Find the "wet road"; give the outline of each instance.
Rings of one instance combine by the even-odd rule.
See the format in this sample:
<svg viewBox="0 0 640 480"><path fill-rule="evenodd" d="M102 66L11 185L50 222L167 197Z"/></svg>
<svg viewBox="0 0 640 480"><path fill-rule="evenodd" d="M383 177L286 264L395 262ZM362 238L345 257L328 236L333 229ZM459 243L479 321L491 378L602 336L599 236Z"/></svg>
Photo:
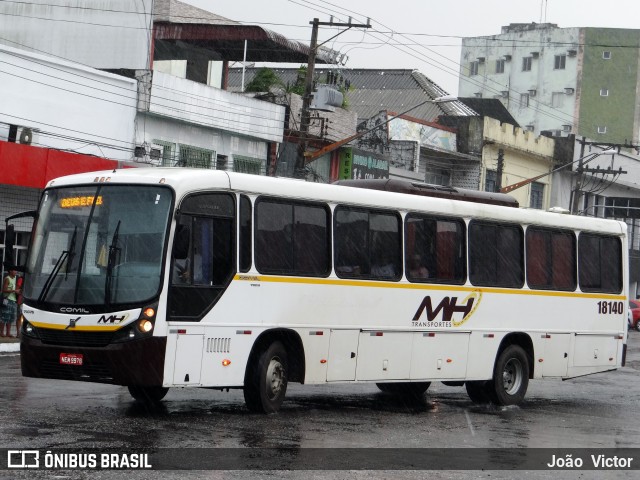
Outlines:
<svg viewBox="0 0 640 480"><path fill-rule="evenodd" d="M134 450L150 447L175 448L350 448L443 447L456 449L471 447L500 448L603 448L640 447L640 332L630 332L627 367L614 372L565 381L531 381L525 404L519 407L476 406L468 399L464 388L433 383L423 402L409 403L378 391L375 385L333 385L311 386L290 385L281 412L270 417L246 411L241 391L224 392L199 389L171 389L162 405L152 410L133 402L125 387L23 378L20 374L18 354L0 355L0 448L24 449L87 448ZM154 472L80 471L32 472L3 471L0 478L146 478L329 478L423 478L425 472L405 471L400 472L332 471L328 472L226 471ZM514 472L504 471L481 472L439 471L430 476L444 478L514 478ZM558 472L554 478L636 478L637 472ZM529 472L526 478L551 478L551 472Z"/></svg>

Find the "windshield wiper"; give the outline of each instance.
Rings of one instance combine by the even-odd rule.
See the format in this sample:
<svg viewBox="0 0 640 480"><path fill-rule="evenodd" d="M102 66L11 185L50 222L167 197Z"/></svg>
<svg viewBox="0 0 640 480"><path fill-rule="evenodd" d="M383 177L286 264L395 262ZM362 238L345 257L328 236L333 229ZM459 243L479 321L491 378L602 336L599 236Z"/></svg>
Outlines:
<svg viewBox="0 0 640 480"><path fill-rule="evenodd" d="M52 286L53 282L57 276L65 262L67 259L67 267L65 271L65 278L66 280L70 266L69 264L72 260L74 255L73 250L75 248L75 244L77 233L77 226L76 226L67 250L63 250L58 258L54 267L48 277L38 298L39 302L45 301L44 300Z"/></svg>
<svg viewBox="0 0 640 480"><path fill-rule="evenodd" d="M72 266L72 263L75 256L75 248L77 233L77 226L74 227L74 232L71 239L68 251L67 258L65 273L65 280L67 279L69 271Z"/></svg>
<svg viewBox="0 0 640 480"><path fill-rule="evenodd" d="M121 250L117 246L118 244L119 230L121 223L119 219L113 235L111 243L109 247L107 267L106 271L105 292L105 305L109 305L111 301L111 290L112 276L114 265L116 259L117 253Z"/></svg>

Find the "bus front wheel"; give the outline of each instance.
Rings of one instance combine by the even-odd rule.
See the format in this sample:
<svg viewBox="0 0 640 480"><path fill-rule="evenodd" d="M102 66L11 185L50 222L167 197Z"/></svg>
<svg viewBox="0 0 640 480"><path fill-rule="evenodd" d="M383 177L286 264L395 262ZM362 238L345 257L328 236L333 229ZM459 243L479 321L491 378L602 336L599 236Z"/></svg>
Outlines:
<svg viewBox="0 0 640 480"><path fill-rule="evenodd" d="M158 387L128 386L129 392L134 399L141 402L148 403L156 403L162 400L166 395L169 389L164 387Z"/></svg>
<svg viewBox="0 0 640 480"><path fill-rule="evenodd" d="M285 349L281 342L277 341L272 343L260 353L250 365L245 379L244 394L246 405L251 411L265 413L274 413L278 410L285 397L288 381L288 357Z"/></svg>

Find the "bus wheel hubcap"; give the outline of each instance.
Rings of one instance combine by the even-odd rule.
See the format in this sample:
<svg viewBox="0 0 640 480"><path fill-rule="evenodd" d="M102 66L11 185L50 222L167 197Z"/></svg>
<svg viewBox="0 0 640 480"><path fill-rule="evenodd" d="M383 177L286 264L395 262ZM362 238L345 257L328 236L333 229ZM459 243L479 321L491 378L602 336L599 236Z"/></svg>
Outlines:
<svg viewBox="0 0 640 480"><path fill-rule="evenodd" d="M520 361L512 358L505 365L503 372L503 386L506 393L510 395L517 393L521 386L523 374L523 368Z"/></svg>
<svg viewBox="0 0 640 480"><path fill-rule="evenodd" d="M278 358L272 358L269 363L267 371L267 386L268 390L272 397L277 397L282 388L284 380L284 370L282 365Z"/></svg>

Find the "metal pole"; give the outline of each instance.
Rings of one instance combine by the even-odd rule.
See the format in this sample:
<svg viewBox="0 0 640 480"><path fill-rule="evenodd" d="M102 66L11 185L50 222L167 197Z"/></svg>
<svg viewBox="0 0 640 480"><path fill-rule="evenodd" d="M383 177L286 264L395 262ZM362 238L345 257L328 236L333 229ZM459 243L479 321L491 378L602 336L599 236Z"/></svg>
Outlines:
<svg viewBox="0 0 640 480"><path fill-rule="evenodd" d="M244 92L245 90L245 70L246 66L247 48L247 40L245 40L244 43L244 54L243 58L242 75L241 91Z"/></svg>
<svg viewBox="0 0 640 480"><path fill-rule="evenodd" d="M580 157L578 165L576 169L577 175L576 182L573 194L571 213L576 214L579 210L579 204L581 197L581 184L582 176L584 165L584 152L585 146L584 142L581 142L581 148Z"/></svg>
<svg viewBox="0 0 640 480"><path fill-rule="evenodd" d="M303 104L301 113L300 134L300 140L294 176L298 178L304 178L304 172L305 162L304 153L307 148L307 140L310 124L310 107L313 85L313 78L315 67L319 22L319 18L314 18L312 24L312 33L308 61L305 83L305 90L303 98Z"/></svg>

